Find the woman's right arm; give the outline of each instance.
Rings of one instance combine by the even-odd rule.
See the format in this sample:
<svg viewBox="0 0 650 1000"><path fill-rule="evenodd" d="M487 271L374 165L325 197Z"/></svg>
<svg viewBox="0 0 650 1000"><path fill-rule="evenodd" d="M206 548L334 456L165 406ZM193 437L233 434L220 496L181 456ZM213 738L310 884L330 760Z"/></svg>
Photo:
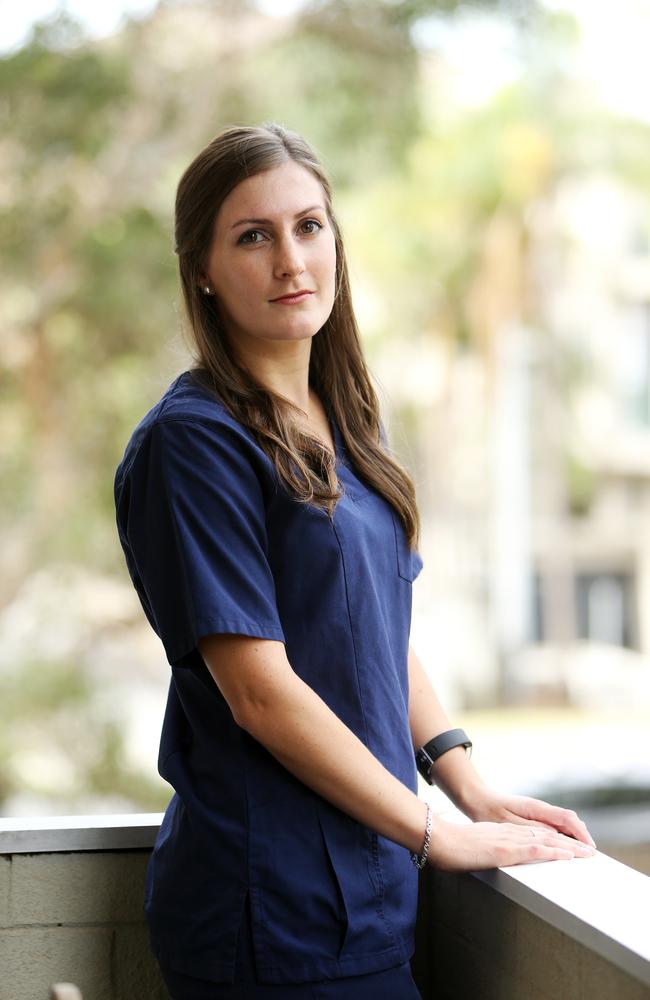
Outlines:
<svg viewBox="0 0 650 1000"><path fill-rule="evenodd" d="M427 810L426 803L392 775L316 693L292 669L281 641L221 633L204 636L198 643L200 654L231 710L235 721L261 744L298 779L359 822L412 851L422 852ZM456 824L434 817L429 855L430 865L446 870L470 871L523 863L588 856L593 852L580 842L556 832L538 830L535 839L524 826L507 823L480 822L472 824Z"/></svg>

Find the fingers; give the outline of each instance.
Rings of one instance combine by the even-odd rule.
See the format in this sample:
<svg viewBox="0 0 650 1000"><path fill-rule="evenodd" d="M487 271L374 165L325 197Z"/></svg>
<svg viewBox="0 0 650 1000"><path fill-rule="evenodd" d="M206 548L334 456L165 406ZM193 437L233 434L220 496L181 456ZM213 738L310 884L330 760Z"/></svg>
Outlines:
<svg viewBox="0 0 650 1000"><path fill-rule="evenodd" d="M472 871L523 864L594 856L595 848L555 830L542 827L524 826L520 823L484 821L467 826L450 823L439 823L429 851L429 863L434 867L450 871Z"/></svg>
<svg viewBox="0 0 650 1000"><path fill-rule="evenodd" d="M596 844L589 832L586 825L580 818L574 810L552 805L542 800L530 797L524 797L527 807L528 816L535 826L535 821L544 825L552 824L554 828L570 836L595 848Z"/></svg>
<svg viewBox="0 0 650 1000"><path fill-rule="evenodd" d="M596 846L595 842L589 833L585 824L573 810L565 809L563 811L562 823L557 826L578 840L591 845L595 848Z"/></svg>
<svg viewBox="0 0 650 1000"><path fill-rule="evenodd" d="M596 845L585 824L573 810L557 807L558 817L556 824L556 829L575 839L596 848Z"/></svg>
<svg viewBox="0 0 650 1000"><path fill-rule="evenodd" d="M530 839L525 839L525 835L522 829L523 842L522 847L523 856L522 863L529 863L550 860L558 860L594 856L595 848L590 845L573 838L554 831L538 828L533 829L536 835L532 836L533 828L528 826L527 831Z"/></svg>
<svg viewBox="0 0 650 1000"><path fill-rule="evenodd" d="M536 830L541 830L557 834L558 832L557 828L549 824L543 823L534 823L530 824L523 824L528 827L532 827Z"/></svg>

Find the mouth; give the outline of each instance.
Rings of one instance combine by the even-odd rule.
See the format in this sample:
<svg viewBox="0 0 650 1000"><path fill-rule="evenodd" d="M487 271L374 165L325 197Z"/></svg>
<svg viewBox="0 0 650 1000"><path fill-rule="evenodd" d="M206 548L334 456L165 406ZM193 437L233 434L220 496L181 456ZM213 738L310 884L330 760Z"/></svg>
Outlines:
<svg viewBox="0 0 650 1000"><path fill-rule="evenodd" d="M275 303L288 305L295 304L306 300L313 292L310 290L303 289L293 293L270 300L270 302Z"/></svg>

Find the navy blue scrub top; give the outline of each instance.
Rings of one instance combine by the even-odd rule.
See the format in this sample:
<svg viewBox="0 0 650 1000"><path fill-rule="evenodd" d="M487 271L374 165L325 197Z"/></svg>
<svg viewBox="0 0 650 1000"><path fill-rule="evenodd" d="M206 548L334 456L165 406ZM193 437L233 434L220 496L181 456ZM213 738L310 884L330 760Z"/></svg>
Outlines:
<svg viewBox="0 0 650 1000"><path fill-rule="evenodd" d="M417 775L408 722L408 653L413 581L423 565L418 553L410 550L402 524L393 507L355 475L333 416L337 476L345 491L332 515L292 499L254 436L188 370L175 378L134 430L114 478L118 532L130 574L148 620L163 643L172 673L161 736L158 770L175 791L165 813L147 869L145 907L154 953L169 965L199 978L232 982L238 932L247 892L250 896L257 975L265 983L292 983L374 972L403 963L413 954L418 877L408 850L357 822L298 780L237 723L196 647L200 637L213 633L234 633L284 642L291 667L399 780L416 793Z"/></svg>

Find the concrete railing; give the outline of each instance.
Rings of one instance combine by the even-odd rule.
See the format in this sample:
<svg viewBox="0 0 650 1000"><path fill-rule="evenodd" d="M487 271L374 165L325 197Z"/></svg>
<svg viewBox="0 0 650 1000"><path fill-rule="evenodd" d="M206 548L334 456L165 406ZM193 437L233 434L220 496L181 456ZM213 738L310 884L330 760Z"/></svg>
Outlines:
<svg viewBox="0 0 650 1000"><path fill-rule="evenodd" d="M456 875L428 869L422 875L413 972L426 1000L441 1000L650 1000L650 878L598 852L591 858L520 865L483 872Z"/></svg>
<svg viewBox="0 0 650 1000"><path fill-rule="evenodd" d="M426 869L422 876L414 973L424 1000L630 1000L650 999L650 879L598 852L593 858L512 867L460 875ZM161 814L116 816L60 817L53 819L0 819L0 1000L46 1000L53 982L75 982L88 1000L168 1000L151 952L142 907L145 870Z"/></svg>

